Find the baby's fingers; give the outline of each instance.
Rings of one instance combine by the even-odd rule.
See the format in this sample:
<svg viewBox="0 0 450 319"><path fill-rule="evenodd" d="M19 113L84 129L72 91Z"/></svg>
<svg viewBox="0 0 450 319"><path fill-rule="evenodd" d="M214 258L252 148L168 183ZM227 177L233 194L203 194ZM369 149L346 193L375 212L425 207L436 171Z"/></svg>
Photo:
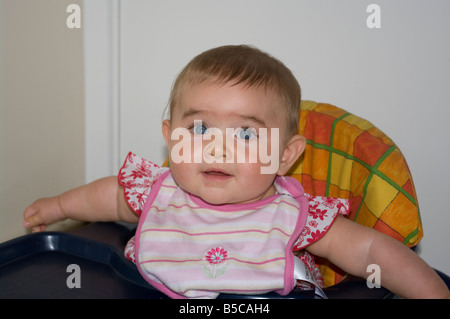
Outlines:
<svg viewBox="0 0 450 319"><path fill-rule="evenodd" d="M24 219L23 226L26 228L32 228L33 232L37 231L41 231L41 226L44 222L41 215L38 209L33 207L34 206L31 206L25 210L24 215Z"/></svg>
<svg viewBox="0 0 450 319"><path fill-rule="evenodd" d="M32 227L32 233L40 232L44 232L46 229L46 225L40 225L38 226Z"/></svg>
<svg viewBox="0 0 450 319"><path fill-rule="evenodd" d="M50 198L43 198L36 201L31 205L25 209L24 214L24 219L23 226L26 228L31 228L33 232L38 232L46 230L46 225L48 225L56 222L65 219L64 215L60 209L58 197L52 197Z"/></svg>

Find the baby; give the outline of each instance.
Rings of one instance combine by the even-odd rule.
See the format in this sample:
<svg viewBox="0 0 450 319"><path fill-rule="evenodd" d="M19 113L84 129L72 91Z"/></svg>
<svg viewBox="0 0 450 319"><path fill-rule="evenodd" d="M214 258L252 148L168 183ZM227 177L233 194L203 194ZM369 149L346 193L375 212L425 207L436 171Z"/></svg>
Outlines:
<svg viewBox="0 0 450 319"><path fill-rule="evenodd" d="M156 288L173 298L215 298L220 292L250 294L272 291L285 295L295 288L300 273L308 269L316 279L315 285L321 287L320 276L310 254L326 258L346 272L362 278L367 277L367 265L379 264L382 285L398 295L408 298L448 298L450 293L445 284L427 264L409 249L388 236L344 218L349 204L346 200L309 196L295 179L284 176L304 151L306 139L297 133L301 95L299 85L292 73L279 61L260 50L247 46L224 46L207 51L194 58L182 71L175 82L170 97L169 119L162 121L162 132L169 150L169 167L160 167L130 152L117 177L103 178L55 197L39 199L24 211L24 226L35 231L44 231L46 225L68 218L87 221L114 221L139 222L136 235L127 246L127 256L134 261L143 277ZM319 238L304 238L300 236L305 225L311 217L310 206L328 210L319 226L323 235Z"/></svg>

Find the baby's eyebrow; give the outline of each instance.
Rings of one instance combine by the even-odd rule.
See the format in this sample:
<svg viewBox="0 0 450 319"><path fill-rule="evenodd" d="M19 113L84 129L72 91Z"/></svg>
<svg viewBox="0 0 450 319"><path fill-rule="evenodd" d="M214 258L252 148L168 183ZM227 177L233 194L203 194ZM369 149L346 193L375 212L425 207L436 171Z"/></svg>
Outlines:
<svg viewBox="0 0 450 319"><path fill-rule="evenodd" d="M245 121L254 122L254 123L260 125L258 126L266 127L266 125L265 121L257 116L247 115L240 115L241 119Z"/></svg>
<svg viewBox="0 0 450 319"><path fill-rule="evenodd" d="M205 113L205 111L192 109L187 109L189 110L184 111L182 115L182 118L185 118L190 117L204 113Z"/></svg>

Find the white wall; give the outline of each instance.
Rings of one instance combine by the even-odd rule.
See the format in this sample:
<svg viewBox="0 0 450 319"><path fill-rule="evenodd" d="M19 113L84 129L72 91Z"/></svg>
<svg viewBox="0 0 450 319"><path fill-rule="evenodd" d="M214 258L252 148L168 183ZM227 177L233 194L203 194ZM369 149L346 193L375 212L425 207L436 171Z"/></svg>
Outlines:
<svg viewBox="0 0 450 319"><path fill-rule="evenodd" d="M120 51L118 46L119 36L118 31L119 21L118 0L97 0L95 1L84 1L82 8L84 45L85 101L85 126L86 130L85 147L86 169L85 174L86 182L90 182L99 178L117 173L119 166L118 154L119 118L118 102L119 90L119 66L118 55Z"/></svg>
<svg viewBox="0 0 450 319"><path fill-rule="evenodd" d="M0 242L25 234L27 230L22 226L24 209L38 198L51 196L84 183L85 164L84 159L84 108L83 35L81 30L67 28L66 19L68 15L65 8L72 3L82 4L80 0L0 0ZM74 226L70 221L54 226L60 229Z"/></svg>
<svg viewBox="0 0 450 319"><path fill-rule="evenodd" d="M310 1L289 0L274 1L248 0L210 1L206 0L176 1L148 1L129 0L120 2L119 62L119 161L123 160L129 149L156 162L162 162L166 156L160 130L162 111L166 105L171 84L182 67L194 56L202 51L219 45L245 43L255 45L279 58L294 71L303 89L303 98L335 104L368 119L388 134L400 147L408 161L416 184L425 232L425 237L420 246L420 255L432 265L450 274L450 257L448 252L450 217L447 207L448 181L450 177L450 154L447 125L450 118L450 110L446 105L450 99L450 44L448 40L450 27L450 2L446 0L419 1L403 0L392 1L332 0ZM381 9L381 29L369 29L365 23L369 14L365 10L370 3L377 3Z"/></svg>

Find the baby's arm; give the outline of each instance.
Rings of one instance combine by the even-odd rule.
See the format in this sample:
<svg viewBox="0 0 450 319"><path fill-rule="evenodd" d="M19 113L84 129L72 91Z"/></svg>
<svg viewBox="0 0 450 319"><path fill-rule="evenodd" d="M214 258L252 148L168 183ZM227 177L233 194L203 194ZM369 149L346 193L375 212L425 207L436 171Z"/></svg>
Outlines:
<svg viewBox="0 0 450 319"><path fill-rule="evenodd" d="M407 298L450 298L450 292L445 284L431 267L426 264L419 256L410 249L388 236L367 227L362 226L339 216L324 237L308 247L307 250L313 254L326 258L334 264L350 274L363 278L368 277L367 266L375 263L380 267L381 285L398 295Z"/></svg>
<svg viewBox="0 0 450 319"><path fill-rule="evenodd" d="M44 231L47 225L63 220L68 218L81 221L118 221L137 222L138 218L129 207L125 200L122 186L118 183L117 176L113 176L100 179L93 182L71 190L55 197L39 199L24 210L24 226L27 228L32 228L33 232L40 231Z"/></svg>

